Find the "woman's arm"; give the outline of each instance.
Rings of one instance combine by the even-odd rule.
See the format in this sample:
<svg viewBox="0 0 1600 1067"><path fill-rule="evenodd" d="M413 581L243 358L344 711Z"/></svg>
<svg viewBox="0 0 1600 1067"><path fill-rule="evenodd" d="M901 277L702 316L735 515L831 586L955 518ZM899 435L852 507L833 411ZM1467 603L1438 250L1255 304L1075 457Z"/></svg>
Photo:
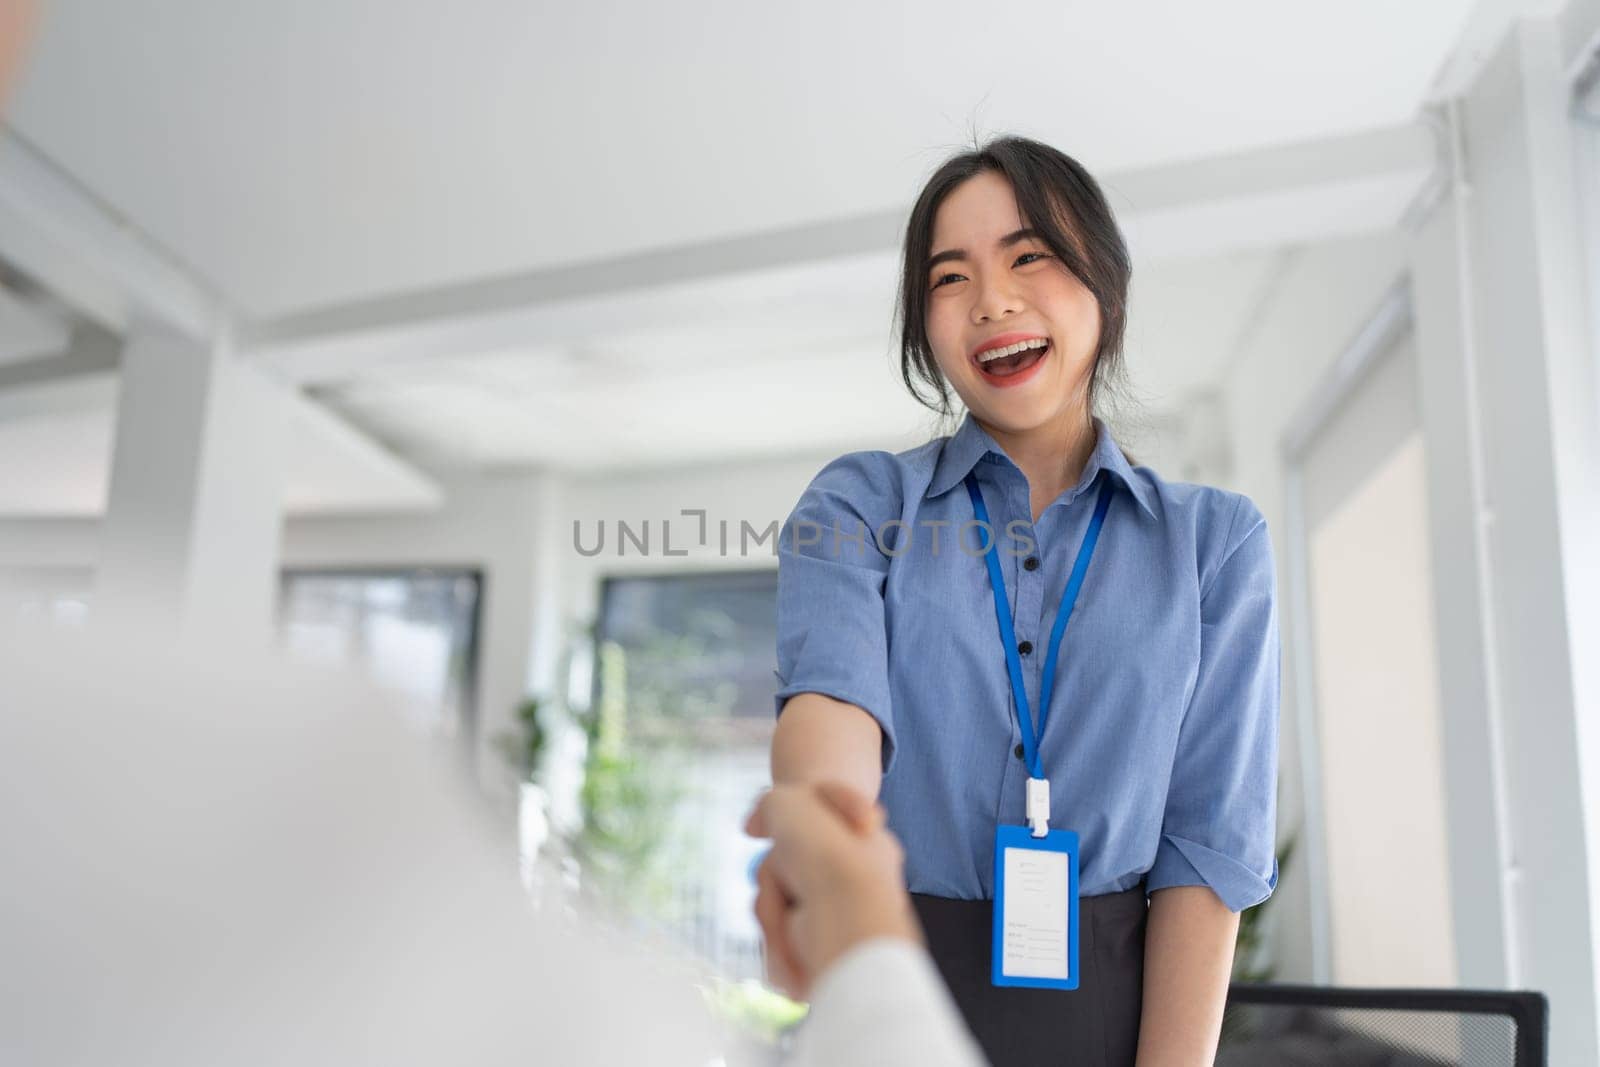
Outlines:
<svg viewBox="0 0 1600 1067"><path fill-rule="evenodd" d="M1141 1024L1137 1058L1137 1067L1208 1067L1214 1062L1234 955L1239 919L1209 887L1188 885L1161 889L1151 893L1145 943Z"/></svg>
<svg viewBox="0 0 1600 1067"><path fill-rule="evenodd" d="M832 781L841 783L874 800L878 795L882 772L883 733L877 722L861 707L812 692L802 692L788 699L779 718L772 742L771 759L772 780L776 784L802 784Z"/></svg>
<svg viewBox="0 0 1600 1067"><path fill-rule="evenodd" d="M1278 871L1274 855L1280 679L1275 570L1266 523L1250 499L1236 496L1208 585L1201 591L1201 658L1188 707L1183 716L1167 787L1161 834L1146 882L1150 898L1144 958L1143 1002L1138 1062L1141 1067L1212 1063L1220 1033L1239 921L1237 913L1266 899L1276 886ZM1219 493L1210 502L1225 507L1228 496ZM1220 510L1211 520L1221 530Z"/></svg>

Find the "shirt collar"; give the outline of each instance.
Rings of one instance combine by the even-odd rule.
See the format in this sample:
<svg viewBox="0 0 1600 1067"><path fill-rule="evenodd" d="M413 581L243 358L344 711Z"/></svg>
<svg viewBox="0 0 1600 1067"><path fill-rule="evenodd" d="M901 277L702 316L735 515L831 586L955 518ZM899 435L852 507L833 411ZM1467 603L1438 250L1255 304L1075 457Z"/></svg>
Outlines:
<svg viewBox="0 0 1600 1067"><path fill-rule="evenodd" d="M957 431L943 444L926 496L930 498L941 495L954 487L986 456L992 455L1009 463L1010 459L968 412ZM1108 470L1127 488L1144 511L1152 517L1156 516L1148 485L1138 477L1102 419L1094 416L1093 422L1096 432L1096 444L1086 465L1077 488L1081 490L1091 484L1101 470Z"/></svg>

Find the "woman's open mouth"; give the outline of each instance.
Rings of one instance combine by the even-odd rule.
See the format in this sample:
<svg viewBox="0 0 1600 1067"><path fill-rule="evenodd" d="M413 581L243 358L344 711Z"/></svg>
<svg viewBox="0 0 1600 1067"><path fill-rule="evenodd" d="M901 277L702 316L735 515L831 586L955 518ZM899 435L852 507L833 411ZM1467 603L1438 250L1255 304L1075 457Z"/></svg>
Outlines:
<svg viewBox="0 0 1600 1067"><path fill-rule="evenodd" d="M974 355L974 361L985 380L997 386L1017 385L1030 378L1049 353L1051 344L1048 338L1034 337L1023 339L1007 345L986 349Z"/></svg>

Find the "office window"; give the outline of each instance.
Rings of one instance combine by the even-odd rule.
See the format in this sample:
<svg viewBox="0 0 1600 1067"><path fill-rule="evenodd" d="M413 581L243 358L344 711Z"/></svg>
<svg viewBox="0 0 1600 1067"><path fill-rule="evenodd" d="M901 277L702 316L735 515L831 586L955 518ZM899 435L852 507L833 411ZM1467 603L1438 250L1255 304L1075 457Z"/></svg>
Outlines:
<svg viewBox="0 0 1600 1067"><path fill-rule="evenodd" d="M586 876L609 880L612 900L638 919L661 928L726 978L749 978L761 975L759 931L752 917L751 864L763 846L744 837L741 826L750 802L769 782L768 751L774 726L776 571L612 578L604 582L597 628L597 664L586 803Z"/></svg>
<svg viewBox="0 0 1600 1067"><path fill-rule="evenodd" d="M478 618L482 580L476 571L423 569L356 571L287 571L282 575L278 628L280 643L286 653L303 660L353 668L394 693L404 714L425 728L449 736L470 737L475 723L475 685Z"/></svg>

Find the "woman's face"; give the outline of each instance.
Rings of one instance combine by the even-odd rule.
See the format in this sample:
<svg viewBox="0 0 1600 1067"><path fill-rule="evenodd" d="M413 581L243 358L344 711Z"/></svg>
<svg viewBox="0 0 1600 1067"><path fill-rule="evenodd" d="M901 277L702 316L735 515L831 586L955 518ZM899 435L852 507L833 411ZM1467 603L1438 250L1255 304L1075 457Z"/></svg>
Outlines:
<svg viewBox="0 0 1600 1067"><path fill-rule="evenodd" d="M926 283L929 287L926 328L933 355L946 379L980 423L1007 433L1022 433L1081 416L1100 331L1099 307L1093 295L1023 223L1010 182L1000 174L986 171L964 182L946 197L936 213Z"/></svg>

